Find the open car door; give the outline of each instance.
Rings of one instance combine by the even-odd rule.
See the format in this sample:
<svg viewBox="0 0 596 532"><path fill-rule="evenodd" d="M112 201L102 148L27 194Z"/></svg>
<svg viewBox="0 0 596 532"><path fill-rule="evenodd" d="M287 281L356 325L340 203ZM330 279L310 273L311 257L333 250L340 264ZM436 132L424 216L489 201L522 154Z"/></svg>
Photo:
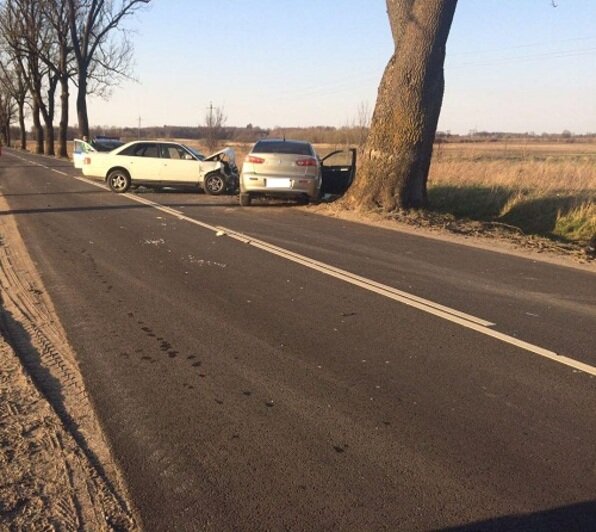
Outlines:
<svg viewBox="0 0 596 532"><path fill-rule="evenodd" d="M88 142L78 139L74 139L73 158L74 167L78 169L82 169L85 156L89 153L93 153L97 151L96 149L91 146Z"/></svg>
<svg viewBox="0 0 596 532"><path fill-rule="evenodd" d="M345 150L338 150L329 154L321 160L322 183L321 194L339 195L343 195L349 188L354 180L356 168L356 157L357 150L353 148Z"/></svg>

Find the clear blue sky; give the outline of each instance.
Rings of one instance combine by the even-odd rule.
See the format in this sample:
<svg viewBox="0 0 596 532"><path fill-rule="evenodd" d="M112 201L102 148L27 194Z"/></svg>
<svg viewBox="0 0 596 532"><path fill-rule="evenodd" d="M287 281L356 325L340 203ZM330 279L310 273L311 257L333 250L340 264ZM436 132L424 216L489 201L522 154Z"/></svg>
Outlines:
<svg viewBox="0 0 596 532"><path fill-rule="evenodd" d="M393 46L383 0L153 0L151 7L128 21L135 47L135 75L139 83L126 82L114 91L108 103L94 97L90 102L90 122L96 125L135 125L140 114L143 125L196 125L203 122L208 103L225 107L229 125L292 126L326 125L343 126L355 118L361 101L374 106L377 87ZM446 69L446 91L439 129L462 133L470 130L559 132L566 128L577 133L596 132L596 0L556 0L557 8L551 7L551 0L460 0L448 42Z"/></svg>

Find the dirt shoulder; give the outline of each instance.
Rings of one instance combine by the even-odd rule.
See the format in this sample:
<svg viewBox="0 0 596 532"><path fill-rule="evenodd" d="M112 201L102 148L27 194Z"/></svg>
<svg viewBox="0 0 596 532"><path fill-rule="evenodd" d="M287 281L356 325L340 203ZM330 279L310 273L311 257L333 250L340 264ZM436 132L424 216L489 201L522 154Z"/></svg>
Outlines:
<svg viewBox="0 0 596 532"><path fill-rule="evenodd" d="M0 530L136 530L140 525L128 502L125 488L87 394L75 357L49 298L46 294L12 217L2 216L0 222L0 368ZM0 196L0 209L5 210L5 200Z"/></svg>
<svg viewBox="0 0 596 532"><path fill-rule="evenodd" d="M526 235L517 228L503 224L480 222L459 219L451 216L425 212L397 213L366 212L345 209L339 204L331 203L306 207L309 212L354 222L412 234L419 236L450 242L531 259L593 272L596 271L596 251L583 244L561 243L545 238L532 235Z"/></svg>

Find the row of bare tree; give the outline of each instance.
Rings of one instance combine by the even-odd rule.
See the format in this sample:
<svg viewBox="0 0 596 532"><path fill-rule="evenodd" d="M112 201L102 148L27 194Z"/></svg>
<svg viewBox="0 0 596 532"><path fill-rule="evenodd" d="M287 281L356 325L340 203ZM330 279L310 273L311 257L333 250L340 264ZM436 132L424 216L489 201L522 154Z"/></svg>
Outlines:
<svg viewBox="0 0 596 532"><path fill-rule="evenodd" d="M69 84L72 80L77 88L77 106L80 134L88 137L87 96L92 93L105 93L123 77L130 77L129 69L132 47L125 31L120 31L123 21L152 0L0 0L0 89L0 131L9 135L11 114L16 109L21 127L21 142L25 143L24 116L26 104L30 107L37 140L36 152L48 153L54 155L54 132L55 94L59 84L61 92L59 141L59 155L66 156ZM443 97L446 44L458 0L385 0L395 47L380 84L370 129L362 129L360 161L356 179L345 199L346 207L370 208L388 211L422 207L427 204L427 182L433 145ZM221 132L226 116L210 106L206 127L212 132ZM209 136L212 141L217 140L217 133Z"/></svg>
<svg viewBox="0 0 596 532"><path fill-rule="evenodd" d="M67 134L69 118L69 89L72 83L76 88L76 106L80 136L89 136L89 123L86 98L91 94L107 96L113 86L125 78L131 78L132 43L122 23L152 0L0 0L0 136L6 144L10 144L10 125L16 117L20 131L20 147L25 150L27 142L25 119L28 113L34 126L37 153L55 155L56 92L60 89L58 143L58 156L67 157Z"/></svg>

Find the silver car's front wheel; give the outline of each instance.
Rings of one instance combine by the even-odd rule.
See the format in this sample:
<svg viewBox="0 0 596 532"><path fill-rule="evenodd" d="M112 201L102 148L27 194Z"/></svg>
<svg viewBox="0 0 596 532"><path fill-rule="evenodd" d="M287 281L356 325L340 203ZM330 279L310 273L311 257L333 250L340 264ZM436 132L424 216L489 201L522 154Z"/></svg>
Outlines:
<svg viewBox="0 0 596 532"><path fill-rule="evenodd" d="M116 193L124 193L130 188L131 182L130 177L127 172L123 170L117 169L110 172L107 179L108 185L111 190Z"/></svg>

